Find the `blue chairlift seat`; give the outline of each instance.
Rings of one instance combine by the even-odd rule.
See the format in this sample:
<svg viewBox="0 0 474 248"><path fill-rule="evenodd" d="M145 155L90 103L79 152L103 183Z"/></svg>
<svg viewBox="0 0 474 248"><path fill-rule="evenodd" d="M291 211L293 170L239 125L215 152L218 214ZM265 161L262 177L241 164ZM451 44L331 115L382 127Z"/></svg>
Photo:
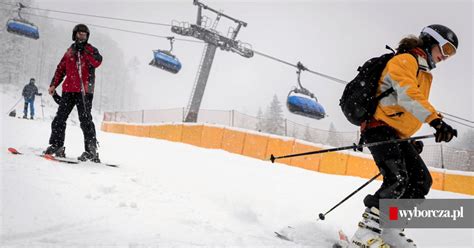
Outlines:
<svg viewBox="0 0 474 248"><path fill-rule="evenodd" d="M15 34L34 39L39 39L39 32L38 27L37 27L33 24L23 19L13 18L15 19L10 19L7 23L7 31L11 33Z"/></svg>
<svg viewBox="0 0 474 248"><path fill-rule="evenodd" d="M319 120L325 117L326 115L325 111L322 105L314 99L305 96L293 95L289 95L287 99L287 107L290 112L307 117Z"/></svg>
<svg viewBox="0 0 474 248"><path fill-rule="evenodd" d="M179 72L182 66L179 60L173 55L170 52L162 50L155 50L154 52L153 50L154 56L153 60L148 64L154 66L167 71L175 74Z"/></svg>

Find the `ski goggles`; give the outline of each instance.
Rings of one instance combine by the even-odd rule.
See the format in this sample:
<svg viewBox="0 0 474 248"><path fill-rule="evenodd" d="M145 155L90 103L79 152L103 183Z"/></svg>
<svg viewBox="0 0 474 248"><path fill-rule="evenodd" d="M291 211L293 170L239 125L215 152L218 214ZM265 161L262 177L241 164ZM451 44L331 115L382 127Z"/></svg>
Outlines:
<svg viewBox="0 0 474 248"><path fill-rule="evenodd" d="M452 43L444 38L437 32L431 28L427 27L425 27L422 31L422 33L426 33L433 37L439 44L440 49L443 56L448 57L453 56L456 52L457 49L456 48Z"/></svg>

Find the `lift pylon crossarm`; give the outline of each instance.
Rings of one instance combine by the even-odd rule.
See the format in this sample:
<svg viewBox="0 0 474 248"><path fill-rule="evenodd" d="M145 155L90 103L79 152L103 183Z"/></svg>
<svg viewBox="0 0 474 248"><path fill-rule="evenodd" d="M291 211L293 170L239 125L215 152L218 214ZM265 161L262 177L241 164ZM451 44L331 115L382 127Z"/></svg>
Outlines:
<svg viewBox="0 0 474 248"><path fill-rule="evenodd" d="M249 58L254 55L253 50L247 48L242 46L239 41L223 36L212 30L210 30L194 24L191 24L189 28L182 27L173 25L170 30L175 33L180 35L193 37L214 45L218 47L222 50L235 52L244 57Z"/></svg>
<svg viewBox="0 0 474 248"><path fill-rule="evenodd" d="M216 13L219 17L219 15L227 18L239 24L239 26L241 25L245 27L247 26L247 23L227 15L220 11L215 10L212 8L202 3L197 0L193 0L193 4L198 6L198 20L200 19L201 13L202 12L201 8L203 8L210 11ZM239 28L240 30L240 27Z"/></svg>

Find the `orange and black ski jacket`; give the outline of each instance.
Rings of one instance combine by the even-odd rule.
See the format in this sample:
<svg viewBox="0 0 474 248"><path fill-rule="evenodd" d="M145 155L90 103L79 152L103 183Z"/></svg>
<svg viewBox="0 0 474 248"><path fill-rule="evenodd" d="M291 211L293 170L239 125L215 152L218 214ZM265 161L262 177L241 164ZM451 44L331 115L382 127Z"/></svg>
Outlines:
<svg viewBox="0 0 474 248"><path fill-rule="evenodd" d="M382 121L396 130L402 138L410 137L417 131L418 131L423 123L428 123L435 119L440 117L435 109L428 100L430 90L432 81L432 76L429 70L425 52L416 47L411 53L405 53L394 56L387 64L381 75L378 88L378 94L385 91L392 86L395 91L380 100L373 118L377 120Z"/></svg>

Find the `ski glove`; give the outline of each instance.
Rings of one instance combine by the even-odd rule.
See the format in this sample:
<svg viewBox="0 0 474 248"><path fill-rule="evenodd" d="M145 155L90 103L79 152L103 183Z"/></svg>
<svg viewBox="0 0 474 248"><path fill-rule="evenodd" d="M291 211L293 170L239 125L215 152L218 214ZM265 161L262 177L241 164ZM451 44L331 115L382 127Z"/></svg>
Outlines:
<svg viewBox="0 0 474 248"><path fill-rule="evenodd" d="M423 150L424 144L422 141L418 140L414 140L411 142L413 146L419 155L420 154L421 154Z"/></svg>
<svg viewBox="0 0 474 248"><path fill-rule="evenodd" d="M430 122L430 126L434 128L436 130L435 137L436 142L438 143L443 141L448 142L455 136L457 137L457 130L452 128L451 126L445 123L442 119L438 118Z"/></svg>
<svg viewBox="0 0 474 248"><path fill-rule="evenodd" d="M82 52L84 50L85 46L86 43L84 42L76 42L75 45L75 50L79 52Z"/></svg>
<svg viewBox="0 0 474 248"><path fill-rule="evenodd" d="M54 101L59 105L61 101L61 97L55 90L52 96Z"/></svg>

